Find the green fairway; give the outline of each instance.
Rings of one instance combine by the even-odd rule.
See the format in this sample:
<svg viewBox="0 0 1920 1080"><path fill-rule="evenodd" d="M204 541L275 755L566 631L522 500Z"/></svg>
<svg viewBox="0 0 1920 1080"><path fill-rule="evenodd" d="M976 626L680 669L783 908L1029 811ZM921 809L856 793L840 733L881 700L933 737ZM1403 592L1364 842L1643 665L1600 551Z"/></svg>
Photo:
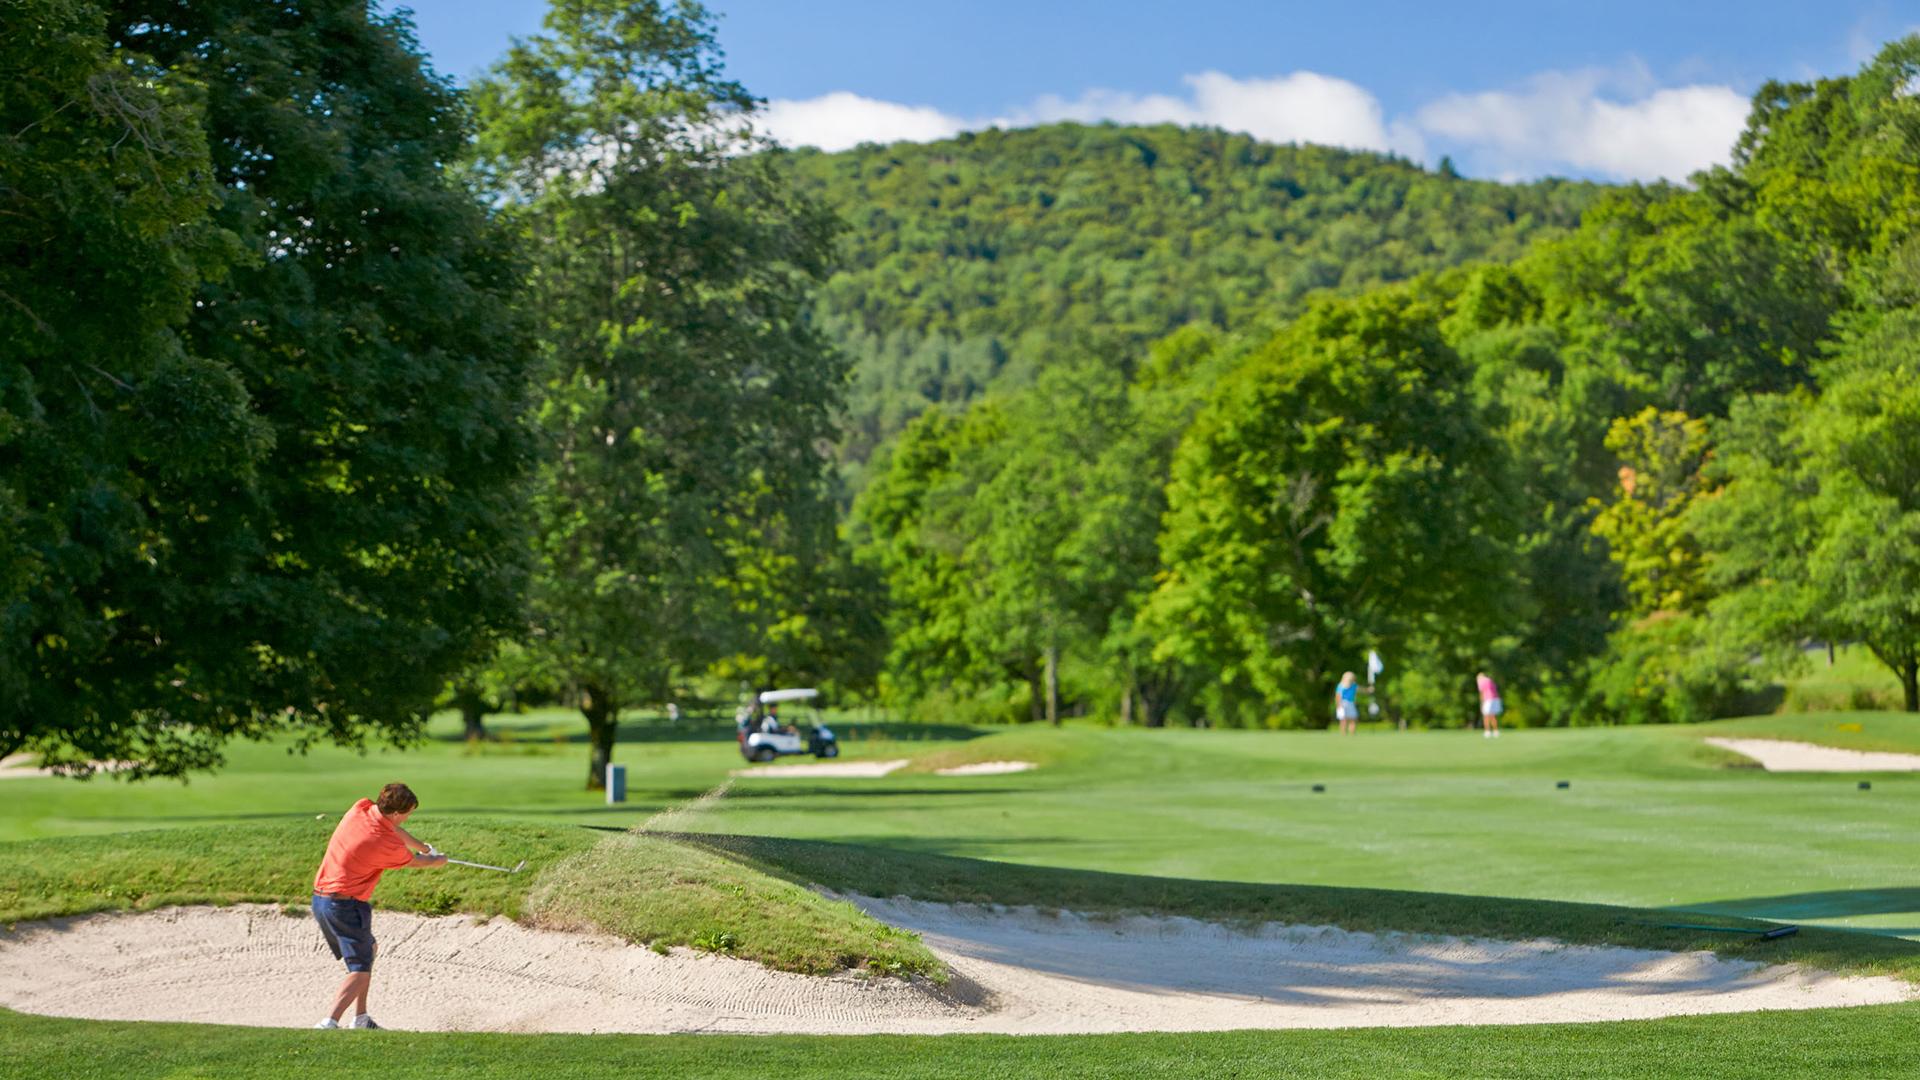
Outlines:
<svg viewBox="0 0 1920 1080"><path fill-rule="evenodd" d="M1495 741L1462 731L1330 733L1018 728L970 738L978 729L842 724L847 759L917 757L917 765L883 778L785 778L771 765L672 820L674 830L807 838L1026 864L1196 879L1331 885L1710 910L1920 934L1920 872L1913 867L1920 778L1882 773L1862 792L1854 775L1769 774L1700 740L1710 734L1789 738L1864 749L1920 750L1920 725L1898 713L1841 713L1756 718L1689 727L1516 730ZM310 821L391 779L407 779L422 795L421 830L478 816L626 828L710 790L741 765L727 723L629 723L616 759L628 764L631 802L615 808L581 786L583 724L561 711L493 722L512 740L476 748L452 740L450 722L424 748L356 754L330 749L295 758L270 744L237 746L231 768L188 784L7 780L0 789L0 835L13 838L229 822ZM945 778L920 769L995 758L1038 761L1031 773Z"/></svg>
<svg viewBox="0 0 1920 1080"><path fill-rule="evenodd" d="M169 780L127 785L101 776L81 783L54 778L0 779L0 840L247 821L311 819L317 813L336 815L356 798L394 780L405 780L422 795L425 817L447 819L508 814L524 820L630 827L658 811L706 792L743 764L735 749L733 724L726 720L627 722L614 760L627 766L629 802L609 807L599 793L584 790L587 759L586 726L577 710L554 709L488 719L498 741L470 745L460 740L458 718L444 715L434 721L423 744L404 750L376 747L362 753L324 745L297 756L282 742L232 743L224 767L183 784ZM900 747L925 747L927 740L967 734L963 729L863 723L856 716L846 726L845 757L893 756Z"/></svg>
<svg viewBox="0 0 1920 1080"><path fill-rule="evenodd" d="M1495 741L1455 731L1363 734L1071 730L1014 732L968 745L975 757L1047 757L1056 763L1031 773L958 779L897 774L879 781L745 781L686 826L720 832L815 838L1029 864L1131 872L1166 877L1321 884L1713 910L1920 933L1920 870L1914 869L1920 778L1876 774L1871 791L1858 790L1856 775L1770 775L1699 740L1712 733L1759 735L1890 749L1920 749L1913 722L1895 714L1829 714L1681 727L1514 731Z"/></svg>

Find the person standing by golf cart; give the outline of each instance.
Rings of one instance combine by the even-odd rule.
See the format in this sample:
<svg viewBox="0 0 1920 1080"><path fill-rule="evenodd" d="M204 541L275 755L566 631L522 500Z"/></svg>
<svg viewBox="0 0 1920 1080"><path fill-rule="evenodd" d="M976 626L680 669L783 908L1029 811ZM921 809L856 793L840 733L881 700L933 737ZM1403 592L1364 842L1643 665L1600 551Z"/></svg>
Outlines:
<svg viewBox="0 0 1920 1080"><path fill-rule="evenodd" d="M1336 689L1334 703L1339 729L1342 734L1351 734L1356 732L1358 715L1357 696L1361 689L1354 672L1349 671L1344 673Z"/></svg>
<svg viewBox="0 0 1920 1080"><path fill-rule="evenodd" d="M412 837L401 825L418 806L418 799L404 783L386 784L376 800L361 798L345 813L333 833L313 884L312 910L330 951L345 963L348 974L336 992L329 1017L317 1024L318 1028L337 1028L349 1004L354 1007L353 1029L378 1029L366 1008L376 945L371 926L371 897L382 874L388 869L443 866L448 858Z"/></svg>
<svg viewBox="0 0 1920 1080"><path fill-rule="evenodd" d="M1476 681L1479 693L1483 738L1497 738L1499 734L1498 717L1504 713L1504 707L1499 690L1493 679L1483 671L1476 674Z"/></svg>

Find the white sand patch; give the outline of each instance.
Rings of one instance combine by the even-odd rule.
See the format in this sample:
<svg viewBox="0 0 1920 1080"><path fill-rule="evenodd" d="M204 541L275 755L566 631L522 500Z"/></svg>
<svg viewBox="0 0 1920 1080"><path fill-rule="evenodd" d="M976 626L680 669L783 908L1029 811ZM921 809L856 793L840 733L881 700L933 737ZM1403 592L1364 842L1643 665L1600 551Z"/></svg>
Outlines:
<svg viewBox="0 0 1920 1080"><path fill-rule="evenodd" d="M1916 989L1898 979L1843 976L1720 958L1708 952L1676 953L1535 941L1511 942L1266 924L1254 932L1178 917L1091 918L1078 915L861 898L856 902L876 918L914 930L962 976L993 992L998 1010L970 1030L1043 1033L1571 1022L1908 1001Z"/></svg>
<svg viewBox="0 0 1920 1080"><path fill-rule="evenodd" d="M776 764L763 767L733 770L730 775L735 777L752 778L848 777L855 778L868 778L883 777L907 765L907 759L871 761L821 762L806 764L781 765Z"/></svg>
<svg viewBox="0 0 1920 1080"><path fill-rule="evenodd" d="M964 1032L1047 1033L1579 1021L1908 1001L1914 988L1885 977L1848 977L1693 954L1270 926L1250 932L1182 918L1089 919L1081 916L855 898L877 917L918 930L955 971L950 987L849 974L820 979L770 971L752 963L679 950L665 956L606 937L530 929L507 921L376 914L380 951L370 1003L384 1025L403 1029L543 1032L934 1033ZM0 935L0 1005L35 1014L303 1027L319 1019L342 973L308 917L289 918L270 905L92 916L28 924Z"/></svg>
<svg viewBox="0 0 1920 1080"><path fill-rule="evenodd" d="M1704 741L1708 744L1738 753L1758 761L1767 772L1875 772L1920 771L1920 755L1902 753L1857 751L1788 740L1708 737Z"/></svg>
<svg viewBox="0 0 1920 1080"><path fill-rule="evenodd" d="M37 756L25 754L14 754L0 759L0 780L61 776L65 774L50 768L37 767ZM94 760L88 763L97 771L111 772L132 768L134 763L123 761Z"/></svg>
<svg viewBox="0 0 1920 1080"><path fill-rule="evenodd" d="M942 776L958 776L993 775L1015 773L1031 770L1037 767L1034 763L1022 761L986 761L935 770L936 774Z"/></svg>

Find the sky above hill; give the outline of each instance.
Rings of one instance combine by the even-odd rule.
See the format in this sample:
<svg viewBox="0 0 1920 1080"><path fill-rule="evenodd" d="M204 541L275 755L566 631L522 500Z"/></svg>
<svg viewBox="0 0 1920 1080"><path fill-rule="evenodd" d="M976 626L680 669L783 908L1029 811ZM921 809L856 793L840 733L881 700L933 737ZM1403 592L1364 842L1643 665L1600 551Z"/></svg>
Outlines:
<svg viewBox="0 0 1920 1080"><path fill-rule="evenodd" d="M762 126L786 143L840 149L866 141L937 139L965 130L1062 120L1201 123L1267 138L1392 151L1432 165L1446 154L1464 174L1501 180L1561 175L1613 180L1682 179L1695 169L1726 160L1752 92L1767 78L1802 80L1852 72L1888 39L1920 30L1920 0L1530 0L1325 2L1197 0L963 0L942 4L896 0L711 0L730 73L768 103ZM410 0L421 40L437 69L469 82L517 37L537 33L546 0Z"/></svg>

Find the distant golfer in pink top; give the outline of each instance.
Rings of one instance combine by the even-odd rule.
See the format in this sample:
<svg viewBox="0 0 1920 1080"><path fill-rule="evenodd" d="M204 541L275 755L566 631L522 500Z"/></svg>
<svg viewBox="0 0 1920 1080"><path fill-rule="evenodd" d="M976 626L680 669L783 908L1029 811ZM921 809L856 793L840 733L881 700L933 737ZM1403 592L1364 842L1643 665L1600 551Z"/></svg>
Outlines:
<svg viewBox="0 0 1920 1080"><path fill-rule="evenodd" d="M1480 699L1480 707L1484 738L1497 738L1499 734L1498 717L1505 711L1499 690L1493 679L1484 672L1478 672L1476 678Z"/></svg>

